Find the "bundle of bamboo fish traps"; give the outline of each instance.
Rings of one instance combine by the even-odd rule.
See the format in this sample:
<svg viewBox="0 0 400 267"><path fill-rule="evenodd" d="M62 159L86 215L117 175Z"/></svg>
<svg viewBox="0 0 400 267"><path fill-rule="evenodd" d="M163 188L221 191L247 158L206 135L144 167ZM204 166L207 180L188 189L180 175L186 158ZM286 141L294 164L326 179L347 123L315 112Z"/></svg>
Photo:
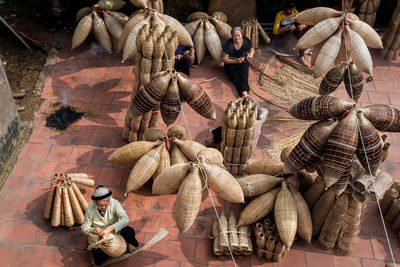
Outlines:
<svg viewBox="0 0 400 267"><path fill-rule="evenodd" d="M186 157L192 161L185 163L181 163L173 165L163 170L155 179L152 190L153 194L161 195L173 193L177 191L177 197L175 207L175 216L178 228L181 233L185 233L191 227L195 220L200 209L201 202L209 196L209 188L211 188L218 196L227 201L233 203L240 203L244 202L244 198L243 193L239 184L233 176L222 167L223 159L222 155L218 150L211 148L207 148L199 143L193 141L174 139L174 146L177 145Z"/></svg>
<svg viewBox="0 0 400 267"><path fill-rule="evenodd" d="M312 235L318 238L320 246L325 249L330 249L334 248L336 243L336 250L342 254L348 254L354 251L356 244L358 235L360 231L361 222L367 205L365 198L359 197L357 193L348 185L344 192L335 198L335 189L331 188L325 191L325 186L323 180L318 176L314 185L305 193L304 197L311 211L312 223Z"/></svg>
<svg viewBox="0 0 400 267"><path fill-rule="evenodd" d="M381 168L385 143L377 131L400 131L400 111L392 107L380 104L367 106L363 108L355 108L355 104L332 96L319 96L302 100L288 109L289 113L298 119L313 120L320 120L309 127L289 155L284 164L283 173L288 174L298 172L320 161L320 172L324 179L326 188L333 187L337 197L345 190L350 179L350 170L355 155L365 170L370 170L372 176L377 177L378 172Z"/></svg>
<svg viewBox="0 0 400 267"><path fill-rule="evenodd" d="M393 229L398 232L398 236L400 239L400 187L400 183L399 182L395 182L390 188L390 189L386 191L381 201L380 202L380 207L382 212L385 216L386 220L390 223Z"/></svg>
<svg viewBox="0 0 400 267"><path fill-rule="evenodd" d="M256 17L254 17L249 19L241 21L241 27L243 31L245 37L246 37L251 40L252 46L253 48L257 49L259 46L259 33L266 44L270 44L270 39L267 34L259 23Z"/></svg>
<svg viewBox="0 0 400 267"><path fill-rule="evenodd" d="M222 124L222 139L220 147L220 151L224 156L224 164L228 171L234 175L241 174L243 173L242 169L248 162L252 152L252 146L251 146L254 135L254 126L257 116L257 105L248 98L244 99L240 99L234 102L230 102L224 112Z"/></svg>
<svg viewBox="0 0 400 267"><path fill-rule="evenodd" d="M381 0L367 0L359 2L361 3L358 9L358 13L359 19L363 21L372 27L374 25L376 17L376 13L379 7Z"/></svg>
<svg viewBox="0 0 400 267"><path fill-rule="evenodd" d="M163 13L164 13L164 5L162 0L130 0L131 3L140 9L154 9L158 11L156 12Z"/></svg>
<svg viewBox="0 0 400 267"><path fill-rule="evenodd" d="M197 11L188 16L187 20L188 22L185 26L186 30L193 39L193 42L196 48L196 55L198 64L200 64L204 57L206 50L207 49L212 57L220 63L222 56L222 47L223 43L231 37L231 31L232 27L226 23L226 15L221 12L215 12L211 17L206 13Z"/></svg>
<svg viewBox="0 0 400 267"><path fill-rule="evenodd" d="M145 25L152 24L158 27L153 29L155 29L157 35L162 34L167 26L174 31L176 31L176 35L178 39L178 43L184 46L192 47L193 43L191 37L184 27L176 19L165 14L159 13L155 9L149 8L145 8L146 9L141 9L133 13L128 21L125 25L122 33L119 39L118 46L118 51L123 51L123 62L132 57L135 56L138 50L137 44L138 44L137 40L141 35L138 34L140 29ZM164 52L166 44L163 44L162 48L162 52ZM169 38L172 31L169 32L165 38ZM150 31L151 25L146 26ZM141 5L140 8L143 8ZM164 41L164 38L161 40Z"/></svg>
<svg viewBox="0 0 400 267"><path fill-rule="evenodd" d="M224 213L225 212L221 212L219 219L215 219L212 226L212 231L211 235L213 238L213 252L215 256L219 256L221 258L227 258L231 257L230 250L234 256L239 258L244 256L248 256L253 254L253 246L251 238L251 231L250 226L246 225L245 226L237 227L237 219L232 211L227 219Z"/></svg>
<svg viewBox="0 0 400 267"><path fill-rule="evenodd" d="M291 246L297 233L300 237L308 243L311 241L312 227L310 212L306 203L299 191L299 183L294 179L287 187L287 182L282 178L264 174L254 174L252 175L238 179L238 181L244 193L244 196L253 198L244 209L241 214L238 223L238 227L245 225L249 225L262 219L273 211L273 217L275 221L279 238L288 250ZM269 167L265 164L257 166L266 170L270 170L270 167L277 169L282 169L282 165L278 166L277 161L270 160Z"/></svg>
<svg viewBox="0 0 400 267"><path fill-rule="evenodd" d="M388 60L395 60L398 58L400 49L400 27L399 29L400 21L400 1L397 1L397 5L395 10L392 16L389 26L386 30L383 37L383 48L384 48L381 52L381 56Z"/></svg>
<svg viewBox="0 0 400 267"><path fill-rule="evenodd" d="M88 204L85 198L75 183L93 187L94 185L94 180L87 178L87 175L83 173L76 173L68 174L56 173L51 180L49 191L43 215L45 219L49 219L53 227L63 226L72 227L75 223L82 224L84 220L84 215L88 206Z"/></svg>
<svg viewBox="0 0 400 267"><path fill-rule="evenodd" d="M288 251L285 244L281 241L278 233L276 224L274 223L272 219L266 217L258 222L254 225L255 247L256 255L261 258L265 257L266 259L271 260L275 262L279 262L282 257L285 256Z"/></svg>
<svg viewBox="0 0 400 267"><path fill-rule="evenodd" d="M299 40L296 46L297 49L304 49L314 47L312 62L314 66L314 78L317 78L326 73L332 65L336 65L343 62L354 62L360 70L372 75L372 60L367 46L373 48L382 48L382 42L380 37L371 26L362 21L352 18L351 13L347 12L343 13L330 8L322 7L318 7L303 11L295 17L296 22L301 24L314 25L311 29L306 32Z"/></svg>
<svg viewBox="0 0 400 267"><path fill-rule="evenodd" d="M85 7L79 10L76 15L76 21L78 24L74 32L72 39L72 46L71 50L81 45L86 39L92 31L99 44L109 53L111 53L112 45L117 46L120 37L123 31L124 26L128 20L128 16L120 12L115 11L125 6L125 2L121 0L101 0L92 7Z"/></svg>

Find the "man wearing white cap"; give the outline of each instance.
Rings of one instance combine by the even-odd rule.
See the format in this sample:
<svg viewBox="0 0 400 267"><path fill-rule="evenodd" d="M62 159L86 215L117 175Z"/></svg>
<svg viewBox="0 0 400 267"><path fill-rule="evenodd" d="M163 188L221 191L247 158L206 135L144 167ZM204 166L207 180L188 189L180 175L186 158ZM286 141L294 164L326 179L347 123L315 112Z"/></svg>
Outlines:
<svg viewBox="0 0 400 267"><path fill-rule="evenodd" d="M84 221L82 225L82 231L87 234L92 233L102 236L106 236L112 232L119 233L125 240L128 244L128 248L132 244L135 248L139 245L135 237L135 232L132 227L128 226L129 218L119 202L112 197L112 192L102 185L98 185L92 197L93 202L87 208ZM100 249L92 249L92 252L96 265L100 265L110 257Z"/></svg>

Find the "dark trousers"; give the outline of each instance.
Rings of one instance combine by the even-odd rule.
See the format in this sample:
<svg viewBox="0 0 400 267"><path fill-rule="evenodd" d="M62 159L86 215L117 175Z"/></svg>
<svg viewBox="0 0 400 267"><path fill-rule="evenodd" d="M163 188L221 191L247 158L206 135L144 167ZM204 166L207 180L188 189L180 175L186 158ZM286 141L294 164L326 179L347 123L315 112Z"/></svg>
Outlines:
<svg viewBox="0 0 400 267"><path fill-rule="evenodd" d="M249 92L250 90L248 82L248 78L249 66L248 62L246 60L239 64L225 64L224 67L225 71L234 84L238 92L241 98L244 91Z"/></svg>
<svg viewBox="0 0 400 267"><path fill-rule="evenodd" d="M129 226L127 226L121 230L119 234L124 238L127 243L133 245L133 246L138 248L139 244L135 237L135 232L133 228ZM92 254L96 265L100 265L106 261L109 257L109 256L100 249L92 249Z"/></svg>
<svg viewBox="0 0 400 267"><path fill-rule="evenodd" d="M180 60L175 60L175 64L174 66L175 70L183 73L187 75L188 76L190 76L190 64L186 59L182 59Z"/></svg>

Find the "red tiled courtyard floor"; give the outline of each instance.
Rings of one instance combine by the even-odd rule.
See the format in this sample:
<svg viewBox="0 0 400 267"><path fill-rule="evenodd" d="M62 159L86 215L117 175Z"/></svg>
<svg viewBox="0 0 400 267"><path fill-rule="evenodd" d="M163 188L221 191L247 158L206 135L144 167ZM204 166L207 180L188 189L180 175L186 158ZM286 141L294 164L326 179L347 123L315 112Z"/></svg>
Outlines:
<svg viewBox="0 0 400 267"><path fill-rule="evenodd" d="M220 260L212 255L212 241L208 239L211 223L215 216L210 200L204 201L195 223L185 235L179 234L172 214L176 195L160 196L151 196L151 183L124 199L123 194L126 181L131 168L130 164L120 165L107 162L107 157L117 148L127 143L121 136L126 110L130 100L131 91L135 83L131 69L132 61L127 64L120 64L120 55L106 55L95 45L79 48L70 53L70 35L61 41L62 49L56 52L55 64L45 67L46 76L44 82L43 95L44 101L36 115L33 133L19 155L18 160L0 194L0 266L89 266L89 252L85 250L86 236L82 234L79 227L67 228L53 228L43 218L42 214L50 178L54 172L85 172L99 184L109 186L116 198L121 201L130 217L132 226L137 230L139 243L147 242L161 226L171 232L165 239L154 247L114 266L223 266L233 266L230 260ZM356 249L351 255L344 257L336 255L334 251L323 251L315 243L308 246L298 241L279 263L274 263L252 256L237 261L239 266L306 266L367 267L384 266L384 261L391 261L376 203L370 201L362 227ZM227 101L235 99L237 95L231 84L216 63L207 58L198 69L192 69L192 78L196 81L217 77L215 81L202 84L216 106L217 122L210 122L201 117L186 106L184 110L194 140L200 141L207 137L209 130L218 126ZM361 104L384 103L400 108L400 62L389 63L374 54L374 81L367 84ZM66 99L71 106L90 111L95 116L86 116L62 133L44 128L44 117L60 99ZM391 147L389 159L384 165L384 170L397 179L400 173L400 133L388 134ZM272 142L269 133L274 133L274 141L285 135L285 130L278 126L274 128L263 127L261 137L251 160L268 157L262 147ZM216 197L217 211L239 211L238 206L230 204ZM388 228L396 259L400 261L400 244L395 232ZM252 89L257 90L257 75L251 71L250 76ZM88 200L94 189L83 187ZM272 112L279 112L276 108L263 103ZM176 123L183 125L184 121L180 115ZM345 96L342 91L339 96Z"/></svg>

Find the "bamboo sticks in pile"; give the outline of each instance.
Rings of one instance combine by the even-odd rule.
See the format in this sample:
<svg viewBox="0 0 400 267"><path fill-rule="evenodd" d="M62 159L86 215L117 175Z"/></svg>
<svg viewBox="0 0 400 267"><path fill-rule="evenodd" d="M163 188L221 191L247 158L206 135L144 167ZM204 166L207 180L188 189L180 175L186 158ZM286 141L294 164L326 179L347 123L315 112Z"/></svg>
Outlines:
<svg viewBox="0 0 400 267"><path fill-rule="evenodd" d="M231 257L230 256L229 248L235 256L247 256L253 254L253 247L252 242L250 237L251 233L250 229L247 225L245 226L237 227L237 220L232 211L227 219L224 213L225 212L221 212L220 218L221 226L217 219L213 222L212 229L212 235L214 238L213 245L213 249L214 255L218 256L221 258Z"/></svg>
<svg viewBox="0 0 400 267"><path fill-rule="evenodd" d="M266 44L270 44L270 39L267 34L259 23L256 17L254 17L247 20L243 20L241 23L241 27L243 30L244 36L248 38L251 41L253 48L257 49L259 46L259 33Z"/></svg>
<svg viewBox="0 0 400 267"><path fill-rule="evenodd" d="M236 103L230 102L223 115L222 136L222 140L220 148L221 152L224 156L224 164L228 171L233 175L242 174L242 166L247 163L251 155L252 150L251 145L254 135L254 126L257 116L257 106L248 99L240 99L235 102Z"/></svg>
<svg viewBox="0 0 400 267"><path fill-rule="evenodd" d="M93 179L88 179L86 174L82 173L68 174L56 173L51 180L50 185L50 189L45 206L43 215L45 219L50 219L53 227L63 226L72 227L75 223L82 224L84 220L84 215L88 206L86 199L80 191L76 184L77 183L93 187L95 183Z"/></svg>
<svg viewBox="0 0 400 267"><path fill-rule="evenodd" d="M384 49L381 52L381 56L385 58L387 60L396 60L399 55L400 47L400 26L399 28L400 20L400 1L398 1L397 4L396 8L392 16L389 26L385 32L383 38L383 45Z"/></svg>

